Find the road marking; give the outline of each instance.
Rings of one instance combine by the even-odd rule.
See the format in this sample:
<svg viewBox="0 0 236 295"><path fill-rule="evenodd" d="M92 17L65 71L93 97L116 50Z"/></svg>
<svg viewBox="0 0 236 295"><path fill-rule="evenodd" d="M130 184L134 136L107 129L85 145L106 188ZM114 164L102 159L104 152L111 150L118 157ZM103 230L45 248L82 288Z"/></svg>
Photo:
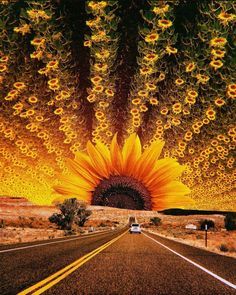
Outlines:
<svg viewBox="0 0 236 295"><path fill-rule="evenodd" d="M142 234L144 235L155 242L156 243L160 245L178 256L192 264L198 268L202 270L218 280L230 287L236 290L236 285L228 281L212 272L200 265L191 260L175 251L158 241L144 233Z"/></svg>
<svg viewBox="0 0 236 295"><path fill-rule="evenodd" d="M42 294L44 292L62 280L77 269L96 255L108 247L119 239L129 231L127 229L126 231L117 237L109 241L96 249L85 255L80 258L57 272L41 281L17 294L20 295L25 295L30 293L36 295Z"/></svg>
<svg viewBox="0 0 236 295"><path fill-rule="evenodd" d="M103 234L111 231L109 230L104 232L91 234L84 236L80 236L72 238L70 238L60 241L55 241L32 245L19 247L15 248L6 249L4 250L0 250L0 253L10 252L19 250L31 248L43 246L53 244L62 243L79 239L85 238L92 237Z"/></svg>

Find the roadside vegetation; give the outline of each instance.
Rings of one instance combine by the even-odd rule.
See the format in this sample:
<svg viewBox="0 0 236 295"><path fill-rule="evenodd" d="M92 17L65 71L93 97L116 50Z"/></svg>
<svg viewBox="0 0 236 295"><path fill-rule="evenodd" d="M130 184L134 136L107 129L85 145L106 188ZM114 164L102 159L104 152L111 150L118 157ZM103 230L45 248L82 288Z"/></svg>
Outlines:
<svg viewBox="0 0 236 295"><path fill-rule="evenodd" d="M150 222L156 226L160 225L161 223L161 218L157 217L154 217L150 219Z"/></svg>
<svg viewBox="0 0 236 295"><path fill-rule="evenodd" d="M236 212L234 212L226 214L224 221L225 223L225 227L228 231L235 230L236 230Z"/></svg>
<svg viewBox="0 0 236 295"><path fill-rule="evenodd" d="M92 213L92 211L87 209L87 205L83 202L80 201L75 198L70 198L72 199L67 199L62 203L57 205L57 206L60 211L59 213L55 213L51 216L49 218L49 222L57 224L58 227L63 230L68 234L73 234L77 232L79 227L83 227L85 223L89 218Z"/></svg>

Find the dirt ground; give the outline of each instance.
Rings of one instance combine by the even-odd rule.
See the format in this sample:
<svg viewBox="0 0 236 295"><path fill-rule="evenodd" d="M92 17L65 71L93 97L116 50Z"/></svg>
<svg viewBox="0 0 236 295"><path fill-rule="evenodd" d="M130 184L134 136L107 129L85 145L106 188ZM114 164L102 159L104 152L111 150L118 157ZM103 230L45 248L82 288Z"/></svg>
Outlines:
<svg viewBox="0 0 236 295"><path fill-rule="evenodd" d="M118 226L125 225L131 216L136 218L136 221L140 223L142 227L169 238L201 248L205 248L205 232L199 229L201 221L206 219L214 221L215 228L208 231L208 245L207 249L225 255L236 257L236 231L226 231L224 225L224 215L200 215L178 216L164 215L154 211L148 211L120 209L106 207L90 206L89 209L92 210L92 214L83 228L78 229L78 233L82 234L89 232L91 228L95 231L99 230L103 230ZM58 229L56 225L49 222L48 217L59 210L54 206L40 206L34 205L23 198L18 198L0 197L0 244L8 244L41 240L52 239L64 236L64 231ZM155 217L160 218L160 224L154 225L150 220ZM189 230L185 228L190 224L196 226L198 230Z"/></svg>

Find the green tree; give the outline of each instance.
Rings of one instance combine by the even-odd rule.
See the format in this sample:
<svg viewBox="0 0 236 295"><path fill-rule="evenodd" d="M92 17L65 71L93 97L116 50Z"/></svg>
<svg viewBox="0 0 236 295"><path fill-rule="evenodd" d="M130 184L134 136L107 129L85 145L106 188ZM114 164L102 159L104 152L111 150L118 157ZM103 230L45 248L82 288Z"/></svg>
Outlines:
<svg viewBox="0 0 236 295"><path fill-rule="evenodd" d="M225 228L229 231L230 230L236 230L236 213L234 212L230 213L227 213L224 220L225 224Z"/></svg>
<svg viewBox="0 0 236 295"><path fill-rule="evenodd" d="M199 225L200 223L200 228L201 230L205 230L205 225L207 225L207 229L214 228L215 226L215 224L213 220L209 220L205 219L206 220L200 220Z"/></svg>
<svg viewBox="0 0 236 295"><path fill-rule="evenodd" d="M49 217L49 221L58 225L61 229L66 230L71 230L73 225L75 224L79 226L83 226L86 221L92 213L89 209L88 211L86 204L83 202L79 201L75 198L70 198L72 199L67 199L61 204L56 205L60 209L61 213L55 213L51 216Z"/></svg>
<svg viewBox="0 0 236 295"><path fill-rule="evenodd" d="M157 226L158 224L159 226L161 222L161 218L157 217L154 217L149 220L153 223L153 224Z"/></svg>

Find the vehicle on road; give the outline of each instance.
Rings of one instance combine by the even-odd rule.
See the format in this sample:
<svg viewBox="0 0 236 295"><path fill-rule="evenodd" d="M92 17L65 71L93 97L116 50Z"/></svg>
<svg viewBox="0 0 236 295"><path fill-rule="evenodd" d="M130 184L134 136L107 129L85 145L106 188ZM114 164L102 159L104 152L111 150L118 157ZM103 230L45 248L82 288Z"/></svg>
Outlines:
<svg viewBox="0 0 236 295"><path fill-rule="evenodd" d="M138 233L141 234L141 229L140 224L136 223L132 223L130 227L130 231L129 229L130 234L134 233Z"/></svg>

